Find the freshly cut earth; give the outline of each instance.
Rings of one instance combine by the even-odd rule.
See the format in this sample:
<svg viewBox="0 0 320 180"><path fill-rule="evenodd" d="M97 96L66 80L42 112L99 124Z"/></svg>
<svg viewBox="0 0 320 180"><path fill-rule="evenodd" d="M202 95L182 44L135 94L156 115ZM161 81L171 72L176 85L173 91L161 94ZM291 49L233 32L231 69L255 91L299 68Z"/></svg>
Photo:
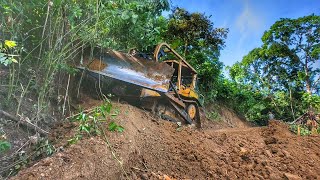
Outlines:
<svg viewBox="0 0 320 180"><path fill-rule="evenodd" d="M271 121L267 127L251 127L238 118L231 112L225 112L228 116L228 123L218 123L214 125L206 126L200 129L190 126L179 127L175 124L154 117L148 112L128 104L114 103L114 107L120 112L114 121L125 128L124 132L111 132L106 129L106 139L102 136L84 138L76 144L63 148L52 156L41 160L30 167L19 172L13 179L144 179L254 179L320 179L320 136L303 137L292 134L288 129L287 125L278 121ZM56 126L51 133L51 138L55 143L56 147L65 146L74 133L77 125L66 122ZM102 102L93 100L87 104L88 108Z"/></svg>

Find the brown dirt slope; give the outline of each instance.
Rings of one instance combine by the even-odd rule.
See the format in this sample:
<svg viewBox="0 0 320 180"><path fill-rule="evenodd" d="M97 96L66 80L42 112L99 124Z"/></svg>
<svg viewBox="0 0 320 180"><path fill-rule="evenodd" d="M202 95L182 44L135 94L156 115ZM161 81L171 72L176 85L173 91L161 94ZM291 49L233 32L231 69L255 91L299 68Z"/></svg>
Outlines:
<svg viewBox="0 0 320 180"><path fill-rule="evenodd" d="M203 129L215 129L234 128L241 128L250 127L253 125L247 121L243 118L239 117L234 111L222 105L216 105L212 106L208 105L210 106L205 107L206 111L202 116L202 123ZM214 118L204 115L205 113L210 114L210 112L216 112L218 115Z"/></svg>
<svg viewBox="0 0 320 180"><path fill-rule="evenodd" d="M122 104L115 104L121 113L116 119L117 123L122 125L126 130L122 133L106 132L109 140L119 161L115 160L107 144L99 137L92 137L83 140L50 157L44 159L27 169L21 171L13 179L143 179L196 179L320 179L320 151L319 136L299 137L290 133L286 125L276 121L271 122L268 127L247 127L216 130L209 129L197 130L192 127L177 128L176 125L153 117L148 113L130 105ZM65 126L61 126L53 133L65 141L72 131Z"/></svg>

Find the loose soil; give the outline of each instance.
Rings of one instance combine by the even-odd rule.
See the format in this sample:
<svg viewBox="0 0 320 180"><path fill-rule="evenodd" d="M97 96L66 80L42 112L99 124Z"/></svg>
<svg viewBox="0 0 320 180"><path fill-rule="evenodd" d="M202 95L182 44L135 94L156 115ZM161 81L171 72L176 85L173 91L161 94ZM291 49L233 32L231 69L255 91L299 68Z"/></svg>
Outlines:
<svg viewBox="0 0 320 180"><path fill-rule="evenodd" d="M109 145L103 137L88 137L83 139L76 144L63 148L76 129L76 125L68 122L58 125L52 130L51 139L60 151L38 162L31 167L21 171L13 179L138 179L261 179L320 179L320 136L303 137L292 134L288 129L287 125L277 121L271 121L267 127L251 127L247 124L239 122L231 123L233 128L227 125L234 120L230 117L230 121L226 124L221 123L216 126L212 125L208 128L198 129L192 126L179 127L175 124L154 117L148 112L128 104L115 102L113 107L121 113L113 120L125 128L124 132L110 132L106 129ZM91 100L88 104L93 106L102 102Z"/></svg>

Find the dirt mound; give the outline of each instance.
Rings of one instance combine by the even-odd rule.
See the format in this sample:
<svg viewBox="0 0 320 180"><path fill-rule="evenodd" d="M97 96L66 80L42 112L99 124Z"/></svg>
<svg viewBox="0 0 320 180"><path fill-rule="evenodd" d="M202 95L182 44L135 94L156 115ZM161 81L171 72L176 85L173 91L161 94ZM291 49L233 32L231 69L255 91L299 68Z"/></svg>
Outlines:
<svg viewBox="0 0 320 180"><path fill-rule="evenodd" d="M214 129L233 128L239 128L252 127L252 124L245 120L245 118L240 117L237 113L230 109L221 105L210 105L206 107L205 106L205 111L202 116L203 122L202 124L204 129Z"/></svg>
<svg viewBox="0 0 320 180"><path fill-rule="evenodd" d="M224 129L215 131L211 129L198 130L191 126L185 126L181 128L174 124L155 118L148 113L130 105L116 103L115 107L120 111L120 115L114 120L125 128L124 133L116 133L108 132L109 141L118 160L116 160L106 142L99 137L87 138L61 152L57 153L51 157L42 160L33 166L20 172L14 179L160 179L228 179L304 179L315 179L320 178L320 167L319 136L299 137L290 133L285 125L273 120L268 127L260 127Z"/></svg>
<svg viewBox="0 0 320 180"><path fill-rule="evenodd" d="M234 111L228 108L222 106L219 112L221 117L224 123L225 121L229 127L235 128L239 128L250 127L251 125L250 123L243 118L239 117Z"/></svg>

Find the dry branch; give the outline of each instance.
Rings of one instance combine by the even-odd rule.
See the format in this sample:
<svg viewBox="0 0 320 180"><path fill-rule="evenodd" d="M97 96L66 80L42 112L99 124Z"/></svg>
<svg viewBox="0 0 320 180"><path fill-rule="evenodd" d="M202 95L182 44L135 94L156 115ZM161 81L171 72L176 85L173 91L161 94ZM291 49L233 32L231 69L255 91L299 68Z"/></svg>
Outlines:
<svg viewBox="0 0 320 180"><path fill-rule="evenodd" d="M49 134L48 132L35 125L30 122L22 120L11 114L7 112L0 109L0 117L3 116L4 116L28 128L32 129L37 132L41 135L45 136Z"/></svg>

